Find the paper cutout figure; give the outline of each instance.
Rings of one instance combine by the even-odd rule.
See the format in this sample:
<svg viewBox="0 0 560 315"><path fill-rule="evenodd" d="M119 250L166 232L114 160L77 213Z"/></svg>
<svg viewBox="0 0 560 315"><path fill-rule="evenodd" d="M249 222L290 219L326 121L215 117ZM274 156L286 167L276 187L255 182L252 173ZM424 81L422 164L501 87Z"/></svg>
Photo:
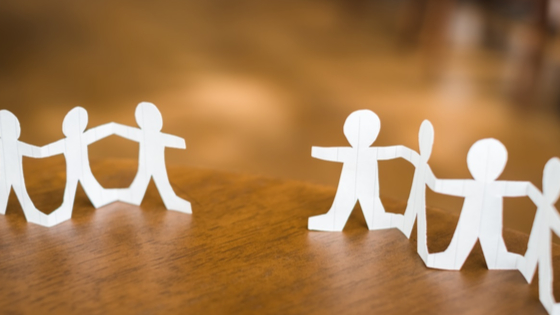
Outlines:
<svg viewBox="0 0 560 315"><path fill-rule="evenodd" d="M451 242L447 249L443 252L428 255L427 267L452 270L459 270L469 255L477 240L480 240L481 245L486 262L489 269L516 269L517 260L521 256L507 251L502 235L503 197L520 197L527 196L532 185L530 182L500 181L496 180L504 169L507 161L507 151L502 143L494 139L483 139L475 143L468 152L467 161L468 167L474 179L457 180L441 179L436 179L434 183L428 182L429 187L436 192L465 198L460 218Z"/></svg>
<svg viewBox="0 0 560 315"><path fill-rule="evenodd" d="M403 157L415 166L415 171L402 226L398 228L409 238L413 228L416 218L418 218L417 225L417 252L426 264L428 255L427 242L426 201L426 187L427 183L433 185L435 178L428 163L432 150L434 139L434 130L432 125L428 120L424 120L421 125L419 133L419 148L420 154L410 150L411 155Z"/></svg>
<svg viewBox="0 0 560 315"><path fill-rule="evenodd" d="M147 189L150 180L152 176L167 209L187 213L192 213L190 202L178 197L175 193L169 181L166 168L164 152L166 147L182 149L186 149L185 140L179 137L167 134L161 132L163 122L161 114L155 105L151 103L143 102L137 106L135 114L136 120L140 129L113 123L115 134L120 136L139 143L139 161L138 172L130 187L119 191L119 200L136 205L140 205Z"/></svg>
<svg viewBox="0 0 560 315"><path fill-rule="evenodd" d="M62 205L49 215L49 226L55 225L71 218L78 181L80 182L84 190L95 208L98 208L118 200L118 194L116 189L105 189L98 183L91 170L88 153L88 146L97 141L113 134L113 126L111 123L96 127L89 130L85 131L88 121L88 115L86 110L81 107L74 107L66 116L63 122L63 131L65 138L43 147L41 157L45 157L60 154L64 154L67 166L66 171L67 182L64 194Z"/></svg>
<svg viewBox="0 0 560 315"><path fill-rule="evenodd" d="M351 147L312 147L312 157L324 160L343 163L342 170L337 192L332 206L326 214L310 217L308 221L309 230L330 231L342 231L355 204L359 201L369 230L393 228L403 225L403 215L385 212L379 196L378 161L393 159L411 154L409 149L402 146L380 147L370 147L376 139L380 130L380 120L376 114L368 110L358 110L349 115L344 125L344 133Z"/></svg>
<svg viewBox="0 0 560 315"><path fill-rule="evenodd" d="M517 266L520 271L528 282L531 283L537 266L539 264L539 297L541 302L549 314L560 314L560 304L556 303L553 292L552 247L552 231L560 236L560 217L554 205L557 201L560 194L560 159L556 158L552 158L547 163L544 169L543 176L543 195L536 188L531 190L529 196L537 206L537 212L534 220L527 251L524 256L519 258Z"/></svg>
<svg viewBox="0 0 560 315"><path fill-rule="evenodd" d="M47 215L38 210L30 198L26 189L22 164L22 157L24 156L37 158L41 156L41 151L38 147L24 143L18 140L20 136L21 132L20 124L16 116L6 110L0 110L0 177L0 213L5 215L10 191L12 187L22 207L25 216L28 222L44 225L48 225L48 220Z"/></svg>

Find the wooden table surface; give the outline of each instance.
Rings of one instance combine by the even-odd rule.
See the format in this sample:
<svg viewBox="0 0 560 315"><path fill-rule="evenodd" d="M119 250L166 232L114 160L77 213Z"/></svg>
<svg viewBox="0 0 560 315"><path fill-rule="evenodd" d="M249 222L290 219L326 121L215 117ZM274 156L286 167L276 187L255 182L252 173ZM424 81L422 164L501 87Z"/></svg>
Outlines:
<svg viewBox="0 0 560 315"><path fill-rule="evenodd" d="M0 218L0 312L11 314L110 314L161 314L165 313L208 314L243 313L258 314L546 314L539 301L536 283L527 285L518 271L487 271L479 244L460 272L431 270L425 267L415 250L415 237L409 240L397 230L368 231L360 211L354 211L343 233L313 232L306 229L308 216L325 213L334 198L334 188L297 182L183 167L169 167L169 175L177 194L191 201L194 214L190 215L166 210L152 183L141 207L117 203L95 210L81 189L78 193L72 219L52 228L26 223L19 205L12 193L6 215ZM61 203L65 177L63 158L44 161L24 161L29 193L39 208L51 211ZM126 186L134 176L136 165L129 160L92 162L95 176L107 187ZM443 250L450 241L457 218L439 210L428 209L429 251ZM503 232L511 251L524 252L527 236L510 231ZM384 199L384 205L389 211L403 212L405 203Z"/></svg>

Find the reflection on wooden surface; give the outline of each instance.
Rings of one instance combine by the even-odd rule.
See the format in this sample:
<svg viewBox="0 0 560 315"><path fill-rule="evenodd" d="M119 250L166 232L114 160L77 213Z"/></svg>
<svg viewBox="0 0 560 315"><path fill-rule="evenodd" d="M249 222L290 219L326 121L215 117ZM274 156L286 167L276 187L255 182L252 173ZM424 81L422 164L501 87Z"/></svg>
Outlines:
<svg viewBox="0 0 560 315"><path fill-rule="evenodd" d="M376 145L403 144L417 150L417 131L423 119L432 120L436 134L431 164L437 176L445 178L467 178L466 153L477 139L492 137L500 140L508 147L510 160L501 179L533 181L540 188L543 168L549 157L560 156L560 124L557 116L550 111L558 94L544 92L557 91L559 62L555 53L558 40L551 38L542 53L544 72L537 98L523 96L524 106L513 106L509 93L522 76L508 75L526 69L518 53L530 51L534 30L524 24L489 18L493 13L480 6L466 6L450 1L443 7L425 13L439 18L427 26L406 7L387 2L341 1L284 1L274 4L248 0L231 3L219 1L162 1L155 3L131 1L109 1L83 2L60 0L48 2L3 1L0 5L0 107L15 112L22 124L22 140L39 146L62 138L61 125L65 114L74 106L84 106L90 114L90 127L111 121L134 125L134 108L139 101L150 101L159 106L164 118L164 132L185 137L188 151L169 150L167 156L169 163L296 179L335 186L341 166L311 159L310 146L341 146L347 144L341 130L347 115L355 109L369 108L381 117L382 129ZM413 168L402 161L381 162L381 194L403 200L407 199ZM535 207L527 200L506 200L504 225L529 232ZM91 147L91 158L135 157L138 145L114 138ZM490 50L479 45L484 25L500 30L510 48ZM458 212L463 200L429 194L428 204ZM435 30L449 30L451 40L436 36ZM416 36L406 28L418 29Z"/></svg>

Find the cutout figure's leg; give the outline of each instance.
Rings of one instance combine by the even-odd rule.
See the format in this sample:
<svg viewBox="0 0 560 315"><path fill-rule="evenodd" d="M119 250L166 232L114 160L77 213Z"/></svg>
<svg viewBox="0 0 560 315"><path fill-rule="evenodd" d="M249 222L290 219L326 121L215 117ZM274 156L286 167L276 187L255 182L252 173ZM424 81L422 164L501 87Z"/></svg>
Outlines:
<svg viewBox="0 0 560 315"><path fill-rule="evenodd" d="M144 198L148 185L151 178L151 174L146 173L144 168L139 166L139 171L133 181L129 188L122 189L118 189L119 200L128 203L139 206Z"/></svg>
<svg viewBox="0 0 560 315"><path fill-rule="evenodd" d="M424 183L416 179L416 174L412 185L405 212L403 216L403 225L398 227L405 236L409 239L413 229L414 223L420 211L425 210L425 187L426 187ZM425 218L425 212L424 215Z"/></svg>
<svg viewBox="0 0 560 315"><path fill-rule="evenodd" d="M539 207L535 216L526 252L525 255L518 258L517 264L517 268L522 274L528 283L532 282L537 265L539 252L541 250L542 242L551 236L549 236L550 231L545 221L545 213L543 209Z"/></svg>
<svg viewBox="0 0 560 315"><path fill-rule="evenodd" d="M170 183L168 178L167 173L161 174L156 172L153 177L161 197L167 209L181 212L186 213L192 213L191 204L187 201L179 197L175 194L173 189Z"/></svg>
<svg viewBox="0 0 560 315"><path fill-rule="evenodd" d="M427 255L427 266L431 268L450 270L460 270L478 239L478 235L467 227L461 226L462 221L460 221L450 244L447 249L443 252Z"/></svg>
<svg viewBox="0 0 560 315"><path fill-rule="evenodd" d="M427 237L427 217L426 213L425 200L424 203L417 211L417 252L427 266L427 260L429 253L428 254Z"/></svg>
<svg viewBox="0 0 560 315"><path fill-rule="evenodd" d="M359 197L359 201L367 223L369 230L373 230L386 229L390 228L399 227L403 225L403 215L399 214L385 212L384 208L380 199L378 196L363 196Z"/></svg>
<svg viewBox="0 0 560 315"><path fill-rule="evenodd" d="M22 185L14 185L13 188L16 195L22 207L23 211L27 221L33 223L44 226L50 226L49 223L48 216L44 213L38 210L30 198L24 186Z"/></svg>
<svg viewBox="0 0 560 315"><path fill-rule="evenodd" d="M91 168L83 171L84 173L81 182L86 193L91 202L96 209L119 200L119 189L107 189L101 186L91 171Z"/></svg>
<svg viewBox="0 0 560 315"><path fill-rule="evenodd" d="M48 215L49 225L47 226L53 226L68 220L71 219L75 198L77 188L78 180L76 179L68 179L64 193L63 201L60 207Z"/></svg>
<svg viewBox="0 0 560 315"><path fill-rule="evenodd" d="M554 280L552 266L552 262L550 254L550 249L547 249L548 252L541 256L539 260L539 298L541 302L548 312L550 314L559 314L560 310L560 305L556 303L553 291L553 284Z"/></svg>
<svg viewBox="0 0 560 315"><path fill-rule="evenodd" d="M408 238L410 238L411 233L413 229L414 223L416 219L418 213L418 209L417 211L418 206L414 204L411 204L411 200L407 205L407 207L403 216L403 224L400 226L398 226L399 230Z"/></svg>
<svg viewBox="0 0 560 315"><path fill-rule="evenodd" d="M4 215L6 211L8 202L9 195L11 187L12 186L8 183L6 178L2 178L1 180L0 178L0 214Z"/></svg>
<svg viewBox="0 0 560 315"><path fill-rule="evenodd" d="M353 197L353 193L349 193L339 188L334 199L332 206L326 214L310 217L308 220L308 229L320 231L342 231L356 203L357 199Z"/></svg>
<svg viewBox="0 0 560 315"><path fill-rule="evenodd" d="M502 270L506 270L517 269L517 261L523 257L519 254L513 253L508 251L502 236L501 235L498 237L481 237L480 239L482 248L487 265L489 270L495 269Z"/></svg>

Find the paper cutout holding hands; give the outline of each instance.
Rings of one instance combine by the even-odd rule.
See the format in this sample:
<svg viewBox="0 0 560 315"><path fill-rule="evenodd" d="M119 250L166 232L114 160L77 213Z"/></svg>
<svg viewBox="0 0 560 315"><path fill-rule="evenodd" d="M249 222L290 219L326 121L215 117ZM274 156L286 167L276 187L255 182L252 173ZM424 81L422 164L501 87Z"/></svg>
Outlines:
<svg viewBox="0 0 560 315"><path fill-rule="evenodd" d="M178 197L174 192L169 182L165 165L164 150L168 147L186 149L185 143L182 138L161 133L162 117L156 106L150 103L139 103L136 112L136 119L141 129L110 123L87 130L88 115L85 109L78 107L71 110L66 116L63 123L63 132L66 138L40 148L18 141L20 134L20 123L10 111L0 110L0 214L5 214L10 189L13 188L21 204L27 220L30 222L49 227L58 224L71 218L78 181L80 182L94 207L98 208L118 200L140 205L152 176L165 204L168 209L187 213L191 213L191 206L189 202ZM106 189L101 186L92 173L89 162L88 145L114 134L140 142L139 166L138 173L129 189ZM59 208L47 215L37 209L27 193L23 173L22 156L43 158L64 153L67 165L67 181L62 204Z"/></svg>
<svg viewBox="0 0 560 315"><path fill-rule="evenodd" d="M166 147L182 149L186 149L185 140L179 137L167 134L161 132L163 122L161 114L155 105L151 103L143 102L137 106L135 114L136 120L140 129L113 123L115 134L125 138L139 143L139 161L138 172L130 187L119 191L119 200L136 205L140 205L147 189L150 180L152 176L167 209L187 213L192 213L190 202L178 197L174 192L169 181L166 168L164 152Z"/></svg>
<svg viewBox="0 0 560 315"><path fill-rule="evenodd" d="M312 157L324 160L343 163L339 184L332 206L326 214L310 217L308 221L309 230L330 231L342 231L355 205L359 200L369 230L392 228L402 226L403 222L403 215L385 212L379 196L378 161L393 159L411 154L409 149L402 146L380 147L370 147L376 139L380 130L380 120L376 114L368 110L358 110L349 115L344 125L344 133L351 147L312 147Z"/></svg>
<svg viewBox="0 0 560 315"><path fill-rule="evenodd" d="M413 228L415 221L417 217L417 252L426 264L427 262L428 253L427 242L426 196L426 186L428 182L433 186L435 178L428 163L432 150L434 139L434 130L432 125L428 120L424 120L421 125L419 133L419 148L420 154L410 150L412 154L403 157L415 166L415 170L406 210L404 216L403 224L398 227L409 239Z"/></svg>
<svg viewBox="0 0 560 315"><path fill-rule="evenodd" d="M544 169L543 178L543 195L535 188L530 191L530 197L537 206L537 210L529 240L528 247L524 257L519 257L517 265L518 268L528 282L531 283L537 266L539 266L539 297L541 302L549 314L560 314L560 304L556 303L554 296L553 289L552 248L552 231L560 236L560 217L554 205L557 201L560 194L560 159L556 158L552 158L547 163Z"/></svg>
<svg viewBox="0 0 560 315"><path fill-rule="evenodd" d="M20 203L28 222L44 225L48 225L48 216L37 209L30 198L26 189L22 164L22 157L24 156L37 158L41 156L40 148L18 141L21 131L20 124L16 116L6 110L0 110L0 189L0 214L5 214L7 206L10 190L13 189Z"/></svg>
<svg viewBox="0 0 560 315"><path fill-rule="evenodd" d="M481 245L486 262L489 269L516 269L517 260L522 256L515 253L508 252L502 235L503 215L503 197L526 197L531 189L536 189L530 182L500 181L496 180L504 169L507 161L507 151L502 143L494 139L484 139L476 142L468 152L467 161L468 167L474 179L457 180L441 179L436 179L435 184L429 181L428 185L436 192L465 198L460 218L451 242L447 249L443 252L428 255L427 267L452 270L460 270L478 239Z"/></svg>
<svg viewBox="0 0 560 315"><path fill-rule="evenodd" d="M40 157L46 157L60 154L64 154L67 166L66 171L67 182L64 194L62 205L49 215L49 226L57 224L70 219L71 217L78 182L80 182L84 190L95 208L98 208L118 200L117 190L113 189L105 189L98 183L91 170L88 153L88 146L97 141L113 134L113 128L112 124L107 124L85 131L88 121L88 115L86 110L80 107L76 107L67 114L63 122L63 131L65 138L41 148L42 153Z"/></svg>

